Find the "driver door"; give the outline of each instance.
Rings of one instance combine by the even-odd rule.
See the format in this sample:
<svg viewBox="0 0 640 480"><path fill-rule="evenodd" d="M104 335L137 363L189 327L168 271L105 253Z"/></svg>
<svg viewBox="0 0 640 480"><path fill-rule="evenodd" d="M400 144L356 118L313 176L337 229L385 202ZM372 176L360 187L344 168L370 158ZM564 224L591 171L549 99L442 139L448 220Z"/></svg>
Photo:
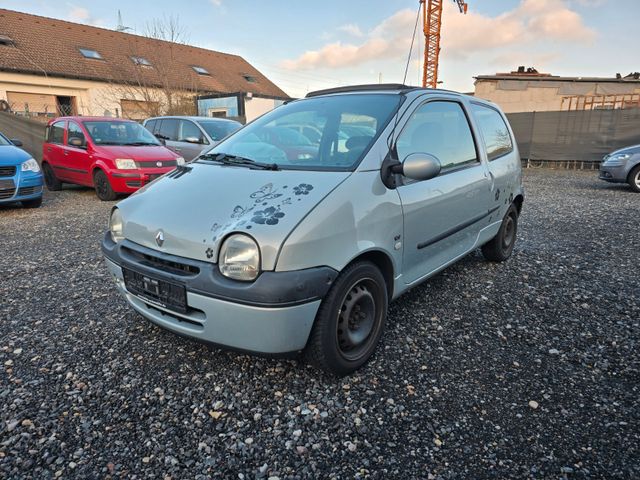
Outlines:
<svg viewBox="0 0 640 480"><path fill-rule="evenodd" d="M409 118L397 140L396 149L400 162L412 153L428 153L439 159L442 169L437 177L423 181L415 181L402 177L398 192L403 206L404 224L403 275L407 284L411 284L447 265L470 250L475 243L479 232L488 220L488 208L491 191L491 182L485 166L481 160L464 105L453 99L437 99L421 104Z"/></svg>

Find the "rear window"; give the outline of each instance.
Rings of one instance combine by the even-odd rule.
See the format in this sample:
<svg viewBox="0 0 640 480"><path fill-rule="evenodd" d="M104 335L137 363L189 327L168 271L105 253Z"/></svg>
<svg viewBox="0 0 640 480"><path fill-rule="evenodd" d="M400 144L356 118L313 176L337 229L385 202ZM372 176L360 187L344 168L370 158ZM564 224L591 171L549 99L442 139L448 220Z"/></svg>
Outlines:
<svg viewBox="0 0 640 480"><path fill-rule="evenodd" d="M484 138L488 159L491 161L503 156L513 151L513 143L507 125L498 111L489 107L473 103L472 108L473 114L479 126Z"/></svg>

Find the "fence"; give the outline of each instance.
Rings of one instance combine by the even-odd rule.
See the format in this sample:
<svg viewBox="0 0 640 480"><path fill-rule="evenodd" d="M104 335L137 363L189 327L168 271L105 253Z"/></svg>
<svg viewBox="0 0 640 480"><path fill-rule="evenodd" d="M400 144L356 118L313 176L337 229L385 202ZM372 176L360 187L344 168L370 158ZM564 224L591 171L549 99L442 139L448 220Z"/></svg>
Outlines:
<svg viewBox="0 0 640 480"><path fill-rule="evenodd" d="M7 138L19 138L23 143L23 149L33 156L38 161L42 161L42 148L46 126L42 123L8 113L0 112L0 130Z"/></svg>
<svg viewBox="0 0 640 480"><path fill-rule="evenodd" d="M521 157L527 166L540 166L544 165L568 168L597 168L603 156L617 149L632 145L640 144L640 108L630 108L628 109L514 113L506 115L514 131Z"/></svg>

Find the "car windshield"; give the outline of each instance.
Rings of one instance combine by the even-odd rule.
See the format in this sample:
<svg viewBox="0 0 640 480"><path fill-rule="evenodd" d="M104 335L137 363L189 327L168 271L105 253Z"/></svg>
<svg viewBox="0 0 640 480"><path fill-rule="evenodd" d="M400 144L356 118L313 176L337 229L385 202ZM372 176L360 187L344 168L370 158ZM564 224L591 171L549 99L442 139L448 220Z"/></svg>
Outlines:
<svg viewBox="0 0 640 480"><path fill-rule="evenodd" d="M1 134L0 135L0 146L7 146L12 144Z"/></svg>
<svg viewBox="0 0 640 480"><path fill-rule="evenodd" d="M198 121L198 122L206 132L210 136L213 141L219 141L237 130L242 127L242 124L236 122L226 121Z"/></svg>
<svg viewBox="0 0 640 480"><path fill-rule="evenodd" d="M243 158L285 169L330 170L352 170L357 165L397 110L401 102L401 96L394 94L352 94L310 98L283 105L251 123L237 133L210 150L209 154L225 154Z"/></svg>
<svg viewBox="0 0 640 480"><path fill-rule="evenodd" d="M147 130L139 124L134 122L112 121L85 121L83 123L93 141L97 145L126 145L130 146L161 145L159 141Z"/></svg>

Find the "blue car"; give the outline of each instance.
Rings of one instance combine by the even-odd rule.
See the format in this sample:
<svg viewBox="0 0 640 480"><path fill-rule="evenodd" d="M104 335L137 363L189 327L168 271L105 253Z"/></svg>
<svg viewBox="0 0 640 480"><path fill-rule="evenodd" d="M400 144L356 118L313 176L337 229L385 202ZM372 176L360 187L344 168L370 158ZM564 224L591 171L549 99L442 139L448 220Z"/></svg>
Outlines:
<svg viewBox="0 0 640 480"><path fill-rule="evenodd" d="M43 176L38 162L22 149L17 148L23 144L18 140L10 140L0 133L0 205L8 203L21 202L24 207L31 208L36 208L41 205L43 192Z"/></svg>

